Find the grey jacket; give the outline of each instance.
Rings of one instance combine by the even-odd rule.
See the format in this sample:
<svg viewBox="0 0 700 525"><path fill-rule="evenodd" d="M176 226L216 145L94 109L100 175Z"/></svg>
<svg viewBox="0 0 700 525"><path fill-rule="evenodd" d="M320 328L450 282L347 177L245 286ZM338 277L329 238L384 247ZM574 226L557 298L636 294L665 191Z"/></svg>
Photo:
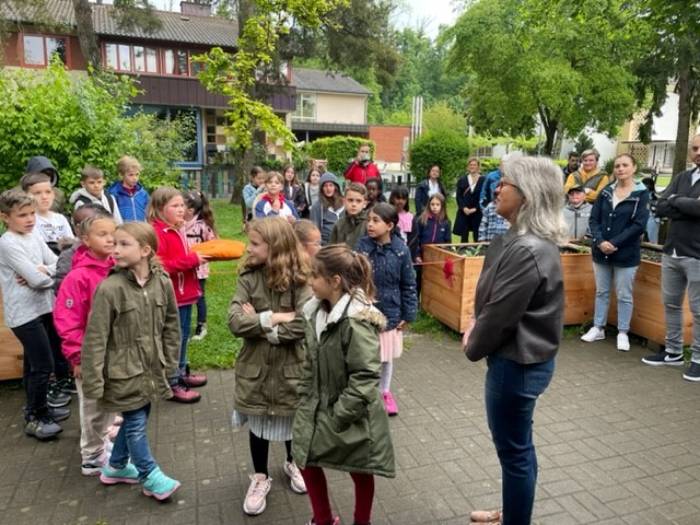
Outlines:
<svg viewBox="0 0 700 525"><path fill-rule="evenodd" d="M568 203L565 206L563 211L564 217L569 227L569 238L572 239L581 240L585 235L590 235L589 224L591 214L593 206L589 203L585 201L577 208Z"/></svg>
<svg viewBox="0 0 700 525"><path fill-rule="evenodd" d="M523 364L532 364L548 361L556 355L562 334L564 303L564 295L560 256L558 248L554 243L531 234L517 234L512 228L505 235L495 238L488 249L475 294L475 324L467 342L465 352L470 360L476 361L492 354Z"/></svg>

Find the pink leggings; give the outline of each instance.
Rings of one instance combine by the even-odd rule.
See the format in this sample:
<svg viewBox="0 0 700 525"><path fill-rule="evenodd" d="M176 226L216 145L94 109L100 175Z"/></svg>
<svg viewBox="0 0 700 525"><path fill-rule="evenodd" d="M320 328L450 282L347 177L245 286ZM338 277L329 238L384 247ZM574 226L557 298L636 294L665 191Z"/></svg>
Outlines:
<svg viewBox="0 0 700 525"><path fill-rule="evenodd" d="M328 525L332 523L333 517L330 505L326 480L323 470L318 467L309 466L301 470L311 503L315 525ZM355 503L354 522L358 525L364 525L370 523L374 491L374 478L372 474L354 473L349 473L355 485Z"/></svg>

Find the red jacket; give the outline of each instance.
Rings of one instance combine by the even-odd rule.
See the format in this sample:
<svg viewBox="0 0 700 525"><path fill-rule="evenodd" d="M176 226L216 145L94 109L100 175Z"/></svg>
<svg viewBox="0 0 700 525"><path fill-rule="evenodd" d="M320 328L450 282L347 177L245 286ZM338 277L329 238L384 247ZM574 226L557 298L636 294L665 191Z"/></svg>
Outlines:
<svg viewBox="0 0 700 525"><path fill-rule="evenodd" d="M62 353L73 366L81 364L81 347L86 328L93 297L97 287L106 277L114 265L114 260L110 257L103 259L95 259L84 245L80 245L73 256L71 269L62 282L57 295L53 313L55 328L62 341L61 347Z"/></svg>
<svg viewBox="0 0 700 525"><path fill-rule="evenodd" d="M163 267L170 277L173 285L178 306L184 306L196 303L201 295L201 291L196 271L199 266L199 259L197 255L189 250L185 236L184 229L178 230L160 220L156 219L152 224L158 237L159 245L157 255Z"/></svg>
<svg viewBox="0 0 700 525"><path fill-rule="evenodd" d="M370 161L370 162L363 166L354 159L346 169L344 175L346 182L353 182L365 184L368 179L381 177L379 170L376 164Z"/></svg>

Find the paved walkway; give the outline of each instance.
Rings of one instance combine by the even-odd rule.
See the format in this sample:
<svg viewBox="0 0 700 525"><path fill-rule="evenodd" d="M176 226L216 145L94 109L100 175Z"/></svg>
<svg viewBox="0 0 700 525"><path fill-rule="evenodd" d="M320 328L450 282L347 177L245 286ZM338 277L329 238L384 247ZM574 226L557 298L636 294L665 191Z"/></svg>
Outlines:
<svg viewBox="0 0 700 525"><path fill-rule="evenodd" d="M587 345L569 339L562 348L553 384L539 402L534 426L541 468L534 523L560 525L584 523L611 524L700 524L700 386L683 382L679 368L652 369L639 363L646 350L636 346L627 354L615 352L612 341ZM201 403L190 407L163 403L152 417L151 426L155 455L165 470L184 483L172 502L161 504L140 495L137 487L102 487L97 480L80 476L77 417L71 417L59 441L41 444L22 435L21 392L0 388L0 524L110 524L215 524L300 525L311 515L306 497L291 493L281 471L283 446L272 447L271 475L275 480L266 512L258 518L244 517L241 508L249 467L247 434L230 430L229 420L232 401L232 371L212 372ZM463 357L455 340L413 336L410 346L397 365L395 386L401 414L391 422L399 472L396 479L378 481L374 524L465 524L470 509L496 507L500 499L500 468L485 424L483 397L484 364L471 364ZM346 525L352 522L352 484L346 475L331 474L331 490Z"/></svg>

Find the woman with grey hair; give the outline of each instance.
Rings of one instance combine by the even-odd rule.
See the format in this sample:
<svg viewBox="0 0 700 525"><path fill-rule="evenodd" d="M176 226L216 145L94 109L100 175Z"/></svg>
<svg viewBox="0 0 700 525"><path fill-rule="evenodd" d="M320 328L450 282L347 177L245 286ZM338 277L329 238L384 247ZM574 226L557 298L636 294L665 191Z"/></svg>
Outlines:
<svg viewBox="0 0 700 525"><path fill-rule="evenodd" d="M564 303L563 285L558 244L566 242L567 226L562 214L562 187L561 172L551 160L543 158L523 157L506 163L495 195L496 211L510 222L512 228L504 235L496 238L490 245L475 293L474 321L463 337L465 354L473 362L486 357L488 366L485 384L485 400L487 419L502 468L502 511L476 511L471 514L472 523L488 523L506 525L525 525L530 523L537 479L537 462L532 436L532 420L537 398L547 387L554 372L554 359L558 349L562 332Z"/></svg>

